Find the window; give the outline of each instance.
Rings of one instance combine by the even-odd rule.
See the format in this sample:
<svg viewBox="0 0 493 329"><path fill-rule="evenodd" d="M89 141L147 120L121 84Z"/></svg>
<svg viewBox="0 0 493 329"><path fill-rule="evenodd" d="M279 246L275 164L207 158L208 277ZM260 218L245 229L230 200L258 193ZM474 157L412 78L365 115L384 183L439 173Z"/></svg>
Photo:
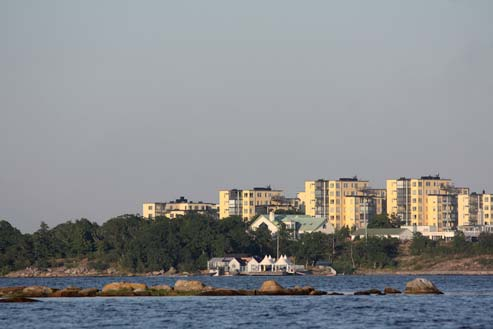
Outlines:
<svg viewBox="0 0 493 329"><path fill-rule="evenodd" d="M417 201L416 197L415 199L414 197L412 200L413 203L416 203Z"/></svg>
<svg viewBox="0 0 493 329"><path fill-rule="evenodd" d="M151 204L149 207L148 205L148 210L152 210L153 208L153 207Z"/></svg>
<svg viewBox="0 0 493 329"><path fill-rule="evenodd" d="M430 186L430 182L426 182L426 186L429 187Z"/></svg>

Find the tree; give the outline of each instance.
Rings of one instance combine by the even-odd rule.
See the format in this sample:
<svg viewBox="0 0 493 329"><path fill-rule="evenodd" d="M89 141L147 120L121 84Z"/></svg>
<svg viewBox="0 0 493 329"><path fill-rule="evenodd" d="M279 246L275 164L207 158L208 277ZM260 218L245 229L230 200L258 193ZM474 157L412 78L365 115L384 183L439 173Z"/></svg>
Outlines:
<svg viewBox="0 0 493 329"><path fill-rule="evenodd" d="M391 222L388 216L384 214L379 214L381 215L377 215L370 219L369 223L368 224L368 228L392 228L394 227Z"/></svg>

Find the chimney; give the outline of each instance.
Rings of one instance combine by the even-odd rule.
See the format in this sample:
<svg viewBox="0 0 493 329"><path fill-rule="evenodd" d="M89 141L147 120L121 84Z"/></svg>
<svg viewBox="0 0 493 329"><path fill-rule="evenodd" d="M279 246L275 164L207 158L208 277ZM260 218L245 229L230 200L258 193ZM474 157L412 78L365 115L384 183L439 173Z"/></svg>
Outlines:
<svg viewBox="0 0 493 329"><path fill-rule="evenodd" d="M272 222L274 222L275 218L275 214L274 211L271 211L269 214L269 220Z"/></svg>

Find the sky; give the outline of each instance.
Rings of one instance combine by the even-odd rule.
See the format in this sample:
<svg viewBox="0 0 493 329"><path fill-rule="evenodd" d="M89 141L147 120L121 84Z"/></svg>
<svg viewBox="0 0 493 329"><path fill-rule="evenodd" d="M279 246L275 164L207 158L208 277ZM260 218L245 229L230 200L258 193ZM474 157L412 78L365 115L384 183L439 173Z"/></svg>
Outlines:
<svg viewBox="0 0 493 329"><path fill-rule="evenodd" d="M218 202L218 189L272 185L291 197L304 188L304 180L355 176L369 180L373 187L385 187L385 179L436 174L452 179L457 186L468 186L474 191L493 191L493 1L394 1L135 1L103 0L71 1L0 0L0 216L24 232L36 231L43 220L51 226L84 217L99 223L123 213L141 213L144 201L168 201L183 196L195 201Z"/></svg>

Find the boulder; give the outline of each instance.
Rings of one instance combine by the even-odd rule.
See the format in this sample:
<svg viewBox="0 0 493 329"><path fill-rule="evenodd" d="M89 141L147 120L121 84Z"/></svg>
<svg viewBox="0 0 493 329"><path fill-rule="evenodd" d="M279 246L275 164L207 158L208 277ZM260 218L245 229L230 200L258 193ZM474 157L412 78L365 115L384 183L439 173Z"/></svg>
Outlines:
<svg viewBox="0 0 493 329"><path fill-rule="evenodd" d="M77 287L69 287L62 289L55 292L50 295L50 297L81 297L80 295L80 291L81 289Z"/></svg>
<svg viewBox="0 0 493 329"><path fill-rule="evenodd" d="M0 298L0 303L24 303L35 302L39 302L39 301L34 299L23 297L12 297L10 298Z"/></svg>
<svg viewBox="0 0 493 329"><path fill-rule="evenodd" d="M238 290L228 289L219 288L217 289L207 290L200 293L199 296L236 296L247 295Z"/></svg>
<svg viewBox="0 0 493 329"><path fill-rule="evenodd" d="M385 287L383 292L385 293L383 294L401 294L401 291L397 289L390 287Z"/></svg>
<svg viewBox="0 0 493 329"><path fill-rule="evenodd" d="M173 288L168 285L162 284L164 285L160 285L152 286L151 288L152 290L165 291L171 291L172 289Z"/></svg>
<svg viewBox="0 0 493 329"><path fill-rule="evenodd" d="M83 297L93 297L98 295L99 291L97 288L87 288L79 291L80 296Z"/></svg>
<svg viewBox="0 0 493 329"><path fill-rule="evenodd" d="M328 293L324 291L314 290L310 292L309 295L314 296L326 295Z"/></svg>
<svg viewBox="0 0 493 329"><path fill-rule="evenodd" d="M48 287L42 286L28 286L23 289L22 292L23 297L47 297L53 293L54 291L53 289Z"/></svg>
<svg viewBox="0 0 493 329"><path fill-rule="evenodd" d="M20 286L18 287L0 287L0 297L3 296L8 296L21 294L23 289L27 287L23 286Z"/></svg>
<svg viewBox="0 0 493 329"><path fill-rule="evenodd" d="M344 294L345 293L333 292L328 292L327 295L334 296L343 296Z"/></svg>
<svg viewBox="0 0 493 329"><path fill-rule="evenodd" d="M281 285L274 280L270 280L263 282L263 283L258 291L262 294L283 294L287 291Z"/></svg>
<svg viewBox="0 0 493 329"><path fill-rule="evenodd" d="M140 283L120 282L115 282L108 284L103 287L102 292L105 293L113 291L132 291L132 292L138 289L146 290L148 287L144 284Z"/></svg>
<svg viewBox="0 0 493 329"><path fill-rule="evenodd" d="M315 290L313 287L309 286L302 287L298 286L293 287L295 288L287 289L287 293L291 295L308 295Z"/></svg>
<svg viewBox="0 0 493 329"><path fill-rule="evenodd" d="M202 282L195 280L188 281L186 280L177 280L174 286L174 290L177 291L200 291L207 290L207 288Z"/></svg>
<svg viewBox="0 0 493 329"><path fill-rule="evenodd" d="M426 279L422 278L418 278L413 280L406 283L406 287L404 293L409 294L443 294L432 282Z"/></svg>
<svg viewBox="0 0 493 329"><path fill-rule="evenodd" d="M376 289L368 289L370 290L358 291L353 294L355 295L383 295L383 294L380 290Z"/></svg>
<svg viewBox="0 0 493 329"><path fill-rule="evenodd" d="M150 296L151 294L151 292L149 290L145 289L138 288L138 289L133 290L134 295L139 296Z"/></svg>

